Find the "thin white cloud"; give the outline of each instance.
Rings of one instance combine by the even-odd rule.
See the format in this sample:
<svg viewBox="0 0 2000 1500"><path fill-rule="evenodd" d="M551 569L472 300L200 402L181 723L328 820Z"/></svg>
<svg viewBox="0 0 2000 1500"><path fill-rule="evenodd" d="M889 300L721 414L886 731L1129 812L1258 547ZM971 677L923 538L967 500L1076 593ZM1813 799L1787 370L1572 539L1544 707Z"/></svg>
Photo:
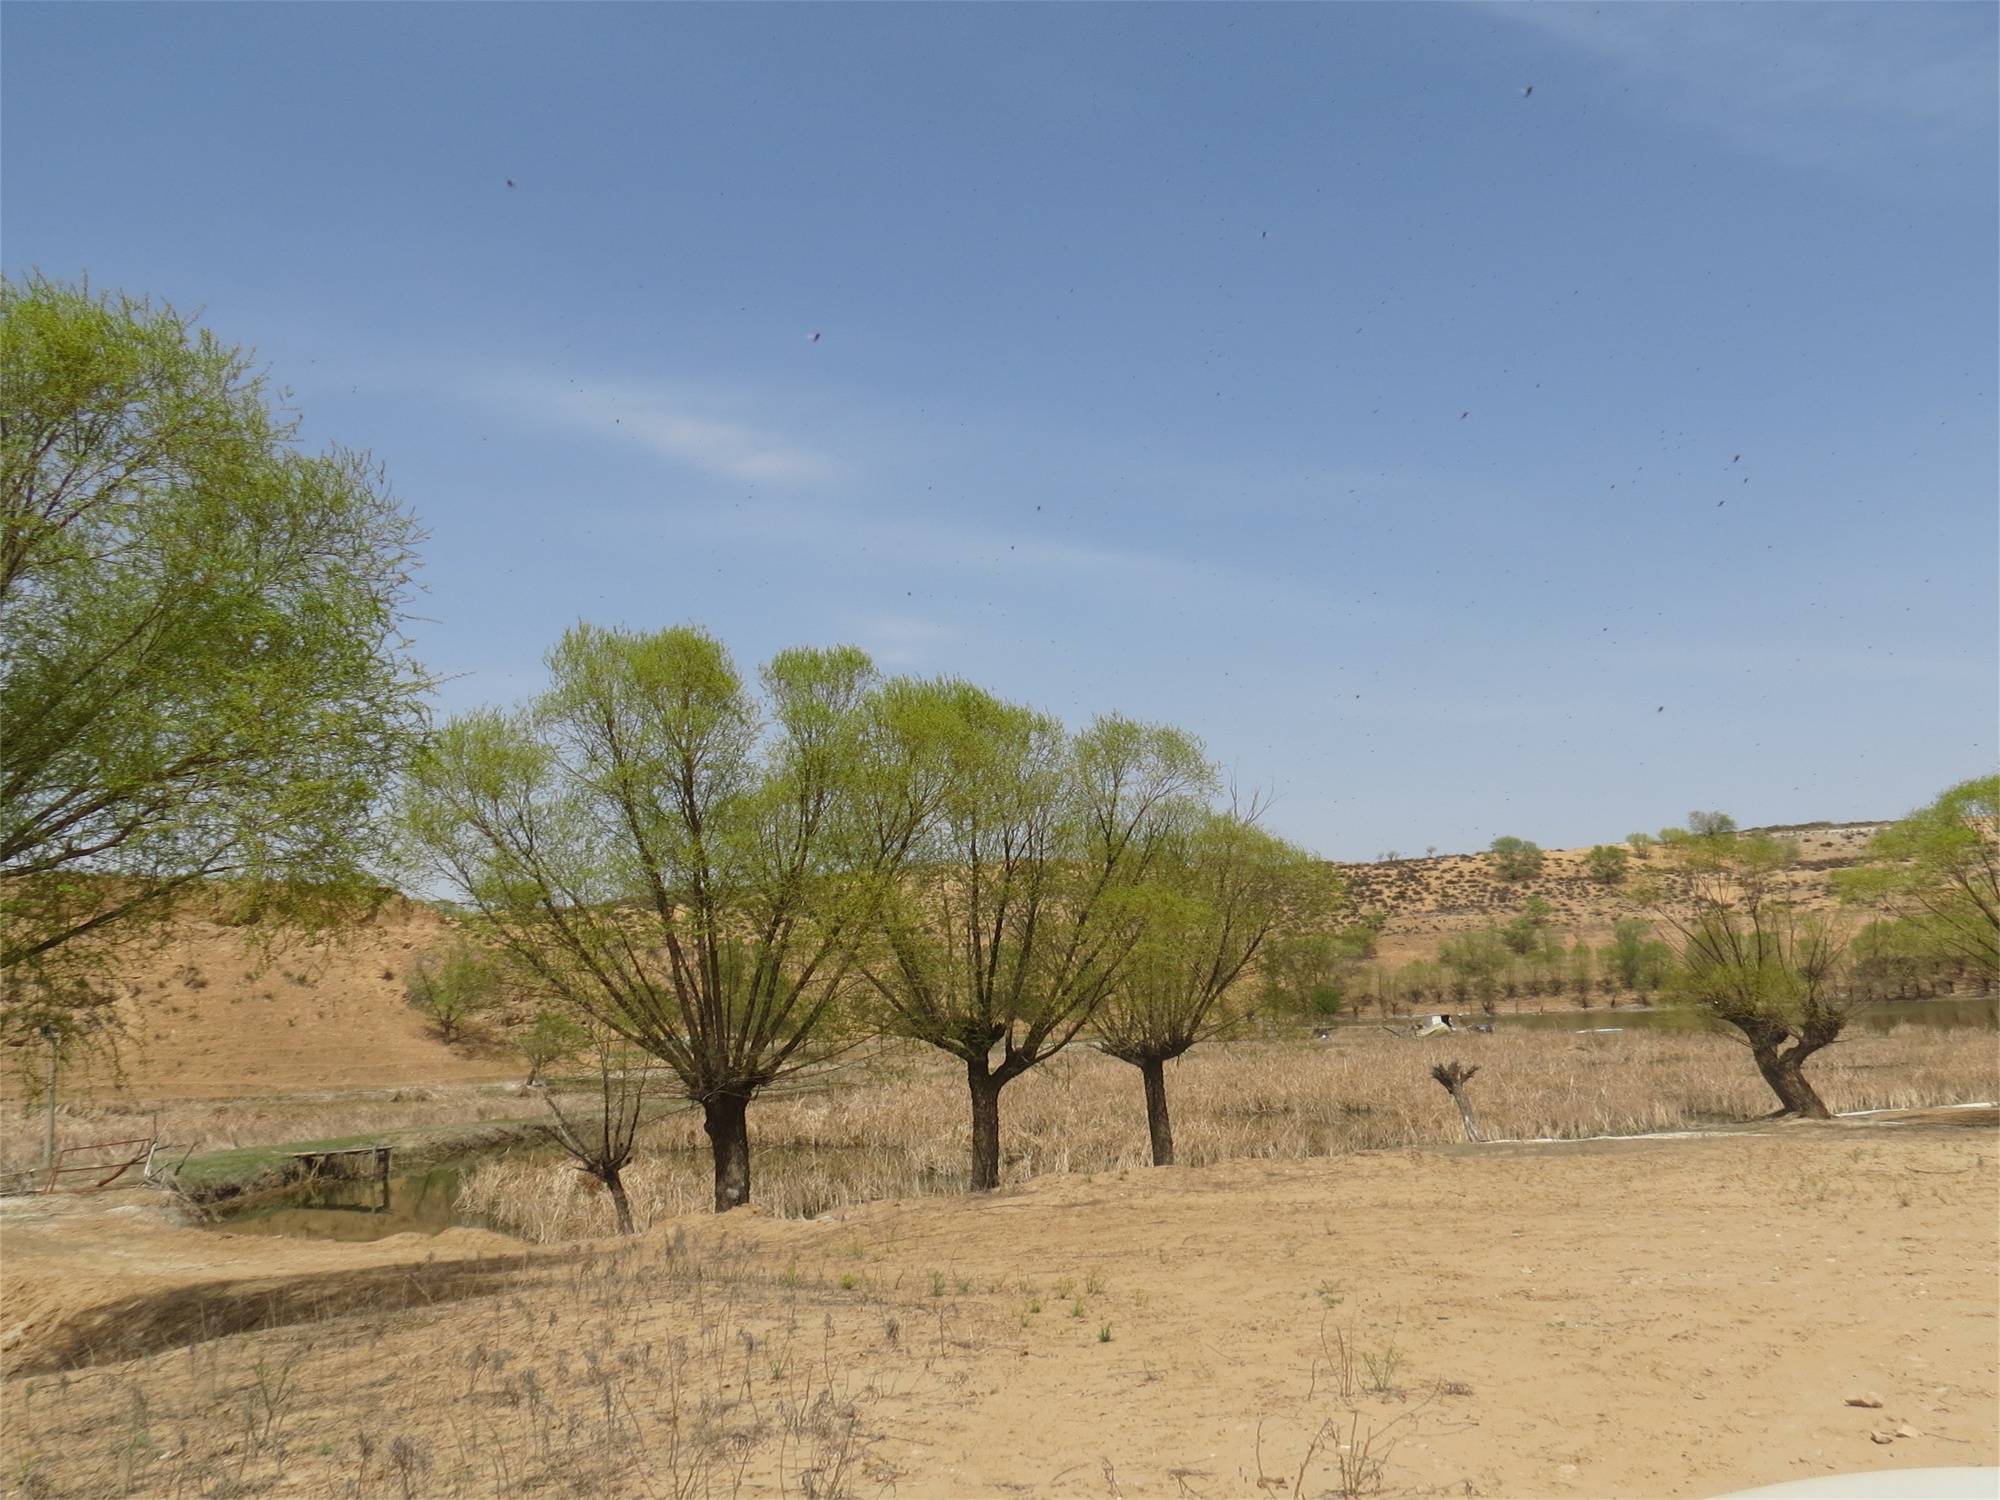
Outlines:
<svg viewBox="0 0 2000 1500"><path fill-rule="evenodd" d="M501 394L511 403L555 424L592 432L616 441L632 443L716 477L742 482L797 486L824 484L839 477L841 466L832 457L805 444L746 423L702 413L696 400L685 393L628 385L575 382L511 382Z"/></svg>
<svg viewBox="0 0 2000 1500"><path fill-rule="evenodd" d="M848 616L844 628L852 632L879 664L900 667L920 665L931 657L939 644L955 639L955 632L943 623L911 615L866 614Z"/></svg>
<svg viewBox="0 0 2000 1500"><path fill-rule="evenodd" d="M1552 3L1502 4L1494 12L1608 61L1633 100L1722 135L1759 154L1802 165L1909 168L1928 152L1991 137L1995 103L1995 39L1992 7L1961 4L1784 3L1660 3Z"/></svg>

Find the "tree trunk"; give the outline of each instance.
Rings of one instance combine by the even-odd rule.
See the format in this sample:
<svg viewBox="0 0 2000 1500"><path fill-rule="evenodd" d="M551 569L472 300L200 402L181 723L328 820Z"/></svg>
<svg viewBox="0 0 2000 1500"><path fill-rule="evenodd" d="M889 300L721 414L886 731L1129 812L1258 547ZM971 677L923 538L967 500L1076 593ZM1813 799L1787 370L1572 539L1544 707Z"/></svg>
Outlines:
<svg viewBox="0 0 2000 1500"><path fill-rule="evenodd" d="M1795 1041L1789 1048L1753 1043L1753 1058L1761 1074L1781 1103L1780 1115L1812 1119L1831 1119L1831 1114L1811 1084L1804 1078L1802 1070L1806 1058L1819 1049L1807 1047Z"/></svg>
<svg viewBox="0 0 2000 1500"><path fill-rule="evenodd" d="M1164 1059L1147 1058L1137 1063L1143 1078L1153 1162L1154 1166L1172 1166L1175 1160L1170 1116L1164 1080Z"/></svg>
<svg viewBox="0 0 2000 1500"><path fill-rule="evenodd" d="M631 1235L636 1232L627 1195L623 1185L620 1170L614 1167L604 1173L601 1178L611 1197L616 1211L619 1234Z"/></svg>
<svg viewBox="0 0 2000 1500"><path fill-rule="evenodd" d="M704 1128L711 1141L714 1169L715 1212L722 1213L748 1202L750 1195L750 1171L746 1116L748 1099L742 1095L721 1094L704 1100Z"/></svg>
<svg viewBox="0 0 2000 1500"><path fill-rule="evenodd" d="M984 1058L966 1063L971 1106L971 1131L970 1190L989 1191L998 1187L1000 1178L999 1103L1003 1080L992 1076Z"/></svg>
<svg viewBox="0 0 2000 1500"><path fill-rule="evenodd" d="M1461 1086L1449 1090L1454 1101L1461 1115L1463 1127L1469 1141L1478 1143L1482 1141L1471 1104Z"/></svg>

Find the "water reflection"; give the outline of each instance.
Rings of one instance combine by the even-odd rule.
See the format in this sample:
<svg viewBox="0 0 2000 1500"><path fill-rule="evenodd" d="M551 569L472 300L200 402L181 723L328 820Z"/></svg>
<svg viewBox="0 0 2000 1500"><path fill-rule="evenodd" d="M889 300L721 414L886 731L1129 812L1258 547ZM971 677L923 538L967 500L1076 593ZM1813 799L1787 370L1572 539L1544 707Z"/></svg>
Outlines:
<svg viewBox="0 0 2000 1500"><path fill-rule="evenodd" d="M494 1227L480 1216L464 1212L456 1205L460 1168L447 1166L389 1177L386 1187L379 1179L314 1179L256 1197L229 1211L208 1227L231 1234L257 1234L341 1241L370 1241L408 1232L435 1234L450 1227Z"/></svg>

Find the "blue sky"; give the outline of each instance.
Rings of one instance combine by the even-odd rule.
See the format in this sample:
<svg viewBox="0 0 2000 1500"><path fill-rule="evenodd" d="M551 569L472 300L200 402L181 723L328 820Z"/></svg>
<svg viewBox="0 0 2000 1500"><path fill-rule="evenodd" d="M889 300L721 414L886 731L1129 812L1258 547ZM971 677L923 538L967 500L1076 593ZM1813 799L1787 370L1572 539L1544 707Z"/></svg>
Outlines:
<svg viewBox="0 0 2000 1500"><path fill-rule="evenodd" d="M370 449L430 529L420 646L454 708L531 692L542 653L568 623L706 623L749 665L788 644L857 641L893 670L959 674L1078 722L1112 709L1193 729L1241 784L1275 795L1271 826L1335 857L1475 848L1506 832L1558 846L1615 838L1718 806L1751 823L1893 816L1995 760L1995 8L1985 5L238 5L6 4L3 263L162 297L257 352L305 415L307 440Z"/></svg>

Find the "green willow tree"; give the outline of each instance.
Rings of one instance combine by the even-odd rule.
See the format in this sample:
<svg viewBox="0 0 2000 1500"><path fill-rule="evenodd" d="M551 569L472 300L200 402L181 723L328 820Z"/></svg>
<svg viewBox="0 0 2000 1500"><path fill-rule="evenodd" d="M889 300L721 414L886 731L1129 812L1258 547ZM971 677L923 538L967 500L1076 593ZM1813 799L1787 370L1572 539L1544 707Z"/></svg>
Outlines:
<svg viewBox="0 0 2000 1500"><path fill-rule="evenodd" d="M69 1036L104 1009L113 945L157 930L183 898L227 887L249 913L328 922L376 894L364 871L379 852L377 801L421 729L428 679L408 654L402 630L419 532L366 455L339 449L308 455L248 358L161 305L34 276L0 282L0 800L0 958L7 1030Z"/></svg>
<svg viewBox="0 0 2000 1500"><path fill-rule="evenodd" d="M1142 885L1216 785L1214 774L1191 737L1171 729L1106 716L1072 739L1053 718L999 700L966 683L930 684L922 734L907 736L879 759L871 778L877 796L919 834L903 877L887 892L877 943L864 958L864 972L879 1001L885 1031L936 1046L965 1067L971 1114L970 1186L976 1191L999 1186L1001 1096L1006 1085L1063 1050L1083 1031L1114 988L1143 929Z"/></svg>
<svg viewBox="0 0 2000 1500"><path fill-rule="evenodd" d="M1666 988L1669 996L1740 1032L1762 1077L1780 1102L1776 1115L1826 1119L1830 1112L1802 1071L1807 1060L1840 1038L1854 1007L1840 987L1846 949L1828 919L1791 901L1777 876L1798 857L1796 845L1764 835L1739 833L1728 820L1704 833L1677 832L1664 846L1667 869L1644 895L1680 942Z"/></svg>
<svg viewBox="0 0 2000 1500"><path fill-rule="evenodd" d="M1314 915L1333 910L1337 900L1337 876L1301 851L1236 815L1211 813L1201 817L1154 862L1138 905L1144 932L1094 1018L1098 1050L1138 1068L1143 1082L1152 1159L1156 1167L1175 1164L1164 1064L1228 1030L1241 1016L1228 1000L1272 940L1302 930Z"/></svg>
<svg viewBox="0 0 2000 1500"><path fill-rule="evenodd" d="M1837 889L1850 903L1878 905L1896 914L1915 943L1987 989L2000 981L2000 775L1964 781L1944 791L1934 802L1881 831L1870 841L1870 865L1835 875Z"/></svg>
<svg viewBox="0 0 2000 1500"><path fill-rule="evenodd" d="M451 719L412 768L402 814L410 861L419 879L451 888L487 940L510 956L528 984L664 1063L705 1116L718 1213L750 1201L747 1107L760 1091L846 1044L845 1030L830 1026L853 976L852 953L906 839L861 840L849 779L877 687L868 657L853 648L784 651L762 671L769 724L720 643L693 627L640 634L578 625L550 653L551 688L518 713L476 712Z"/></svg>

